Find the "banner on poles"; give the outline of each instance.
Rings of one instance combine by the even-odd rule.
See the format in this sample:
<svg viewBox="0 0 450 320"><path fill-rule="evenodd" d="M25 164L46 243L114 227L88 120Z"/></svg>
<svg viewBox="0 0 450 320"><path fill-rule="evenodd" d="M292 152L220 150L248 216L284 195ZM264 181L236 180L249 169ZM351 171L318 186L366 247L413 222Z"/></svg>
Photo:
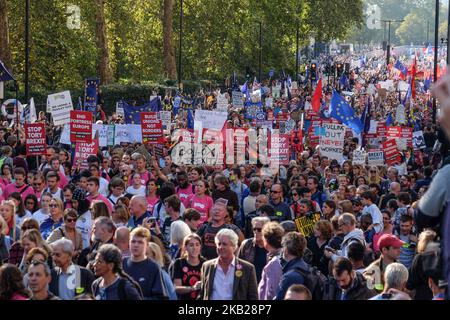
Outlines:
<svg viewBox="0 0 450 320"><path fill-rule="evenodd" d="M45 123L36 123L32 124L24 124L25 133L26 155L29 156L35 156L42 155L46 153L46 140Z"/></svg>
<svg viewBox="0 0 450 320"><path fill-rule="evenodd" d="M342 158L344 146L345 126L340 124L328 123L323 123L322 127L324 130L324 134L320 136L320 151L322 156L327 156L330 160L334 159L340 161Z"/></svg>
<svg viewBox="0 0 450 320"><path fill-rule="evenodd" d="M391 139L384 142L383 143L383 150L387 165L391 166L392 165L401 163L401 156L397 147L397 142L393 139Z"/></svg>
<svg viewBox="0 0 450 320"><path fill-rule="evenodd" d="M144 143L157 144L155 143L161 142L161 138L163 137L162 121L158 117L158 112L142 112L140 115L141 121L142 139Z"/></svg>
<svg viewBox="0 0 450 320"><path fill-rule="evenodd" d="M372 150L367 153L368 163L369 166L384 166L384 155L383 151L379 150Z"/></svg>
<svg viewBox="0 0 450 320"><path fill-rule="evenodd" d="M76 111L72 110L70 113L70 142L84 142L89 143L92 141L92 137L93 113L86 111Z"/></svg>
<svg viewBox="0 0 450 320"><path fill-rule="evenodd" d="M70 113L73 109L72 99L71 98L70 91L65 91L59 93L48 95L48 107L51 111L52 116L53 120L53 124L56 126L63 125L70 122Z"/></svg>

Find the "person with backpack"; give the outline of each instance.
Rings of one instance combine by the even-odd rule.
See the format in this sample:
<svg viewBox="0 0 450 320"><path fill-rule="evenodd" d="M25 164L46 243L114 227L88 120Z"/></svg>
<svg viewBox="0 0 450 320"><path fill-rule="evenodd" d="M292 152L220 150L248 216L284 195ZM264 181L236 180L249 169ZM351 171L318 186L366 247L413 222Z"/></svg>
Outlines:
<svg viewBox="0 0 450 320"><path fill-rule="evenodd" d="M297 232L289 232L282 238L282 257L281 262L283 274L280 280L278 291L275 298L277 300L283 300L289 287L294 284L301 284L306 286L306 276L310 271L310 267L303 259L304 253L306 248L307 242L304 236Z"/></svg>
<svg viewBox="0 0 450 320"><path fill-rule="evenodd" d="M149 258L146 254L151 235L149 230L143 227L138 227L131 231L129 244L131 256L127 257L123 260L123 270L133 278L139 285L142 291L145 300L162 299L167 297L164 287L162 273L160 266Z"/></svg>
<svg viewBox="0 0 450 320"><path fill-rule="evenodd" d="M92 292L96 300L143 300L143 295L140 286L127 274L122 270L122 255L119 249L112 244L105 244L101 246L96 255L93 267L95 274L98 278L92 284Z"/></svg>
<svg viewBox="0 0 450 320"><path fill-rule="evenodd" d="M355 271L350 260L344 257L339 257L333 265L333 278L330 278L326 285L323 300L367 300L376 295L375 291L368 289L364 276L360 273Z"/></svg>

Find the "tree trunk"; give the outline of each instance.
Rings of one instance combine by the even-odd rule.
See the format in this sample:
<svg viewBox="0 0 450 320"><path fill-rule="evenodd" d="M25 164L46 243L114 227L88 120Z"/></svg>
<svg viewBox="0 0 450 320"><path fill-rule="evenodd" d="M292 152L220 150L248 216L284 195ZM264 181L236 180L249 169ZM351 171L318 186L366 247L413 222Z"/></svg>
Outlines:
<svg viewBox="0 0 450 320"><path fill-rule="evenodd" d="M163 45L164 65L166 76L171 79L176 79L177 77L176 60L174 51L173 38L173 12L175 0L164 0L163 19L162 18L163 30Z"/></svg>
<svg viewBox="0 0 450 320"><path fill-rule="evenodd" d="M102 84L109 84L112 80L112 72L110 64L107 35L106 28L106 24L104 10L104 0L95 0L96 9L95 7L96 29L96 41L98 49L98 70L100 78Z"/></svg>
<svg viewBox="0 0 450 320"><path fill-rule="evenodd" d="M9 42L9 30L8 26L7 7L7 0L0 0L0 59L10 71L12 68L11 54Z"/></svg>

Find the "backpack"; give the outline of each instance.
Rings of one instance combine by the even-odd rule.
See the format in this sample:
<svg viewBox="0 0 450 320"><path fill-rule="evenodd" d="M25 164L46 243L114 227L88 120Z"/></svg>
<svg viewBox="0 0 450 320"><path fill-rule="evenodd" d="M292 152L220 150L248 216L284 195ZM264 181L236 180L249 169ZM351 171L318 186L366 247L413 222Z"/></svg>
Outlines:
<svg viewBox="0 0 450 320"><path fill-rule="evenodd" d="M121 277L120 277L118 285L118 295L120 300L128 300L127 297L125 287L127 281L129 281L128 279ZM141 299L143 299L143 295L141 287L132 281L130 281L132 285L136 288L140 295ZM99 282L94 282L93 285L92 292L95 297L99 287Z"/></svg>
<svg viewBox="0 0 450 320"><path fill-rule="evenodd" d="M304 284L310 291L312 296L312 300L322 300L324 294L325 288L327 281L327 277L316 268L318 267L310 267L308 271L300 268L295 268L294 271L300 274L304 277Z"/></svg>

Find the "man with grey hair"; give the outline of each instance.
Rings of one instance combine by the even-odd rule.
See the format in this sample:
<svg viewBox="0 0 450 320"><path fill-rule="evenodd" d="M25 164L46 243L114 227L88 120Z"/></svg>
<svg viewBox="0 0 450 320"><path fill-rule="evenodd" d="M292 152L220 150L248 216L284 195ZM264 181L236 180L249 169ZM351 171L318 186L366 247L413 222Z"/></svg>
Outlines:
<svg viewBox="0 0 450 320"><path fill-rule="evenodd" d="M79 266L73 263L72 259L74 251L74 247L72 241L65 238L63 238L56 241L51 244L53 262L56 267L51 272L51 281L49 285L49 290L64 300L73 300L77 295L91 293L91 287L95 277L93 273L87 269Z"/></svg>
<svg viewBox="0 0 450 320"><path fill-rule="evenodd" d="M257 282L255 268L252 264L238 258L234 254L238 246L238 236L233 230L227 229L222 229L216 234L215 241L217 248L218 258L205 262L202 267L201 288L200 297L204 300L258 300L257 287Z"/></svg>
<svg viewBox="0 0 450 320"><path fill-rule="evenodd" d="M381 203L380 205L380 209L383 210L386 208L388 202L392 199L397 199L398 196L401 191L401 184L397 182L391 182L389 188L389 194L382 197Z"/></svg>
<svg viewBox="0 0 450 320"><path fill-rule="evenodd" d="M131 215L127 226L131 229L133 229L137 227L142 225L144 221L145 220L151 217L151 215L149 211L147 211L148 204L147 200L145 196L137 195L136 195L132 197L130 201L129 208Z"/></svg>
<svg viewBox="0 0 450 320"><path fill-rule="evenodd" d="M28 268L28 286L32 293L30 300L62 300L56 296L48 289L51 278L51 272L49 266L45 262L37 261L33 261Z"/></svg>
<svg viewBox="0 0 450 320"><path fill-rule="evenodd" d="M369 300L412 300L404 291L408 280L409 273L407 268L403 265L399 263L391 263L386 267L384 275L385 287L382 293L373 297Z"/></svg>

